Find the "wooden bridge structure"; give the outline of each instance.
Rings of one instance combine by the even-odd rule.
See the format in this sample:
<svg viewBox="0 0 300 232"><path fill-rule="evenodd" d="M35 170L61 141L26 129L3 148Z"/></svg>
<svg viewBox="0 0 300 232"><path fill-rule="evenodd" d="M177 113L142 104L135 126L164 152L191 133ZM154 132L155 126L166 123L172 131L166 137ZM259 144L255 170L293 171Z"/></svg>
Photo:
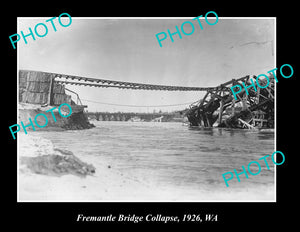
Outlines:
<svg viewBox="0 0 300 232"><path fill-rule="evenodd" d="M265 88L259 88L256 82L255 83L256 76L251 77L249 75L238 79L226 82L213 89L207 91L204 98L192 104L189 109L185 112L191 125L191 126L212 127L217 122L217 127L242 128L252 129L256 127L261 127L274 128L274 99L275 91L274 76L269 76L269 85ZM237 85L243 86L243 82L247 86L252 85L251 78L255 86L247 88L247 93L244 88L237 95L237 99L234 98L230 88L229 87ZM259 79L259 86L267 86L267 79Z"/></svg>
<svg viewBox="0 0 300 232"><path fill-rule="evenodd" d="M107 88L131 89L136 90L150 90L173 91L207 91L215 89L215 87L191 87L177 86L159 85L147 84L141 83L127 82L102 79L83 77L67 75L59 74L54 74L55 81L58 83L72 85L77 85L94 87Z"/></svg>
<svg viewBox="0 0 300 232"><path fill-rule="evenodd" d="M202 99L192 104L189 108L182 111L187 117L191 126L212 127L217 123L218 127L252 128L259 124L260 126L273 127L274 125L274 93L275 86L274 79L271 75L268 87L260 89L255 81L256 76L247 76L229 81L214 87L190 87L180 86L158 85L140 83L117 81L113 80L93 78L78 76L53 73L47 73L43 72L52 78L51 82L60 85L75 85L91 87L128 89L137 90L181 91L205 91L206 93ZM244 89L237 94L237 99L235 100L231 91L230 87L238 84L242 86L242 82L247 86L251 84L250 79L254 80L257 91L255 91L253 87L248 89L248 95ZM265 86L266 80L264 79L259 79L260 86ZM77 94L77 105L79 97ZM50 96L51 91L49 91Z"/></svg>

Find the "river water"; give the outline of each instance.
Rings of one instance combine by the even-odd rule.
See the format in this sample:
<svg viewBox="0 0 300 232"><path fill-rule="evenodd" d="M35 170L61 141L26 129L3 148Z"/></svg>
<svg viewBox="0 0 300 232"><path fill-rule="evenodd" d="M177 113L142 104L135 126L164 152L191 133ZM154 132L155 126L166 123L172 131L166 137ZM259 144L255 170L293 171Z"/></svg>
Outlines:
<svg viewBox="0 0 300 232"><path fill-rule="evenodd" d="M275 169L270 157L267 160L271 170L268 170L263 160L258 159L274 151L274 133L247 130L214 128L208 129L190 128L179 123L170 123L134 122L92 121L97 127L86 130L52 131L41 130L34 133L52 141L55 146L72 151L76 155L84 157L88 160L101 159L110 164L111 168L116 169L125 175L140 181L150 186L153 191L160 189L170 191L170 195L175 194L180 196L179 200L184 201L186 196L202 193L198 200L203 201L208 199L223 200L221 201L232 200L266 200L271 201L275 199L274 181ZM239 174L242 170L242 165L246 167L250 161L258 161L261 166L261 172L256 176L248 174L248 180L244 174L240 176L241 182L238 182L236 176L228 182L230 187L226 187L222 174L226 172L233 172L235 168ZM253 173L257 172L257 167L254 163L250 168Z"/></svg>

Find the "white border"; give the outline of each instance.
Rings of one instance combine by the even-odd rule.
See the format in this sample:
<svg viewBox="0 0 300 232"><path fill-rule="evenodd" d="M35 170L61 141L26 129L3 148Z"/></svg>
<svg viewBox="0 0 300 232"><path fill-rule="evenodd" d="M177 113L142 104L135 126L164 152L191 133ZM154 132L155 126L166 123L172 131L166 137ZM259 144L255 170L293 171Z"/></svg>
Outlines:
<svg viewBox="0 0 300 232"><path fill-rule="evenodd" d="M203 201L148 201L150 200L144 201L97 201L93 200L81 201L62 201L40 200L33 201L29 200L20 200L19 197L19 139L17 139L17 203L26 202L50 202L57 203L55 202L78 203L97 203L101 202L106 203L104 202L120 203L124 202L125 203L149 203L153 202L166 203L170 203L191 202L196 203L213 202L211 203L222 202L230 203L239 202L241 203L246 202L277 202L277 184L276 180L277 172L277 167L274 163L274 200L256 200L242 201L238 200L228 201L223 200L211 201L207 200ZM274 56L274 67L276 67L277 57L276 44L277 46L277 33L276 29L277 25L277 17L217 17L220 19L274 19L274 42L273 46ZM193 19L196 17L72 17L72 21L74 19ZM19 47L17 43L17 122L19 125L19 109L18 105L19 101ZM275 83L275 107L274 111L275 113L274 142L274 146L276 152L277 150L276 142L277 140L277 92L276 81ZM19 19L47 19L50 17L17 17L17 31L19 31ZM206 17L209 18L216 18L214 17ZM270 70L266 70L266 72ZM277 153L275 156L277 157Z"/></svg>

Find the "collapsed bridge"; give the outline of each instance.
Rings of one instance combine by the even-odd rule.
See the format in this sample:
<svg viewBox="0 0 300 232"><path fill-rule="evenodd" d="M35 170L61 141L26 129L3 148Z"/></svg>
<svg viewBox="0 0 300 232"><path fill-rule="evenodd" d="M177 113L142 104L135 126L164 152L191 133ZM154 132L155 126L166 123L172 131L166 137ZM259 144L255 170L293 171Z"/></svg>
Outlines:
<svg viewBox="0 0 300 232"><path fill-rule="evenodd" d="M63 87L66 85L74 85L103 88L113 88L139 90L179 91L206 91L204 98L190 105L189 109L181 111L188 119L191 126L210 127L216 126L234 128L246 128L251 129L257 127L261 127L274 128L274 87L275 89L274 77L270 73L269 83L267 87L259 88L256 83L252 84L257 88L250 88L244 89L236 94L237 100L233 96L230 87L243 83L249 87L251 79L256 77L247 76L237 79L233 79L218 86L214 87L191 87L179 86L159 85L119 81L78 76L53 73L20 70L20 72L33 77L29 81L38 74L49 79L47 87L47 91L41 90L44 92L43 103L47 103L54 106L58 98L57 87L62 87L63 89L74 93L74 92ZM259 85L264 87L267 80L263 79L259 79ZM25 102L27 101L27 91L23 97ZM82 105L77 93L77 105L79 100L80 104ZM63 95L64 99L67 96Z"/></svg>
<svg viewBox="0 0 300 232"><path fill-rule="evenodd" d="M220 85L214 89L208 90L203 99L200 100L192 104L189 109L185 111L185 113L189 121L191 126L211 127L216 124L218 127L241 128L253 129L256 128L274 128L274 92L275 86L274 81L274 77L270 76L269 78L270 84L265 88L259 88L256 83L251 82L251 76L246 76L236 80L234 79ZM242 82L247 86L255 85L255 88L247 88L236 94L237 98L234 98L231 91L230 86L238 85L242 86ZM261 80L260 78L259 83L260 86L266 86L267 79ZM256 78L254 75L252 80Z"/></svg>
<svg viewBox="0 0 300 232"><path fill-rule="evenodd" d="M215 87L192 87L176 86L158 85L138 83L117 81L101 79L73 76L57 74L54 74L57 83L75 85L80 85L93 87L108 88L130 89L137 90L150 90L173 91L206 91L204 98L192 104L189 109L183 111L187 117L191 126L211 127L215 125L216 122L218 127L241 128L245 128L252 129L256 127L265 128L263 127L274 128L274 90L275 86L274 81L274 77L271 76L269 85L265 88L259 88L255 82L256 88L255 90L250 88L247 91L243 90L237 94L237 99L234 100L230 87L238 84L242 85L242 81L248 86L251 77L250 75L237 79L232 80ZM266 80L262 79L259 80L260 86L264 86Z"/></svg>

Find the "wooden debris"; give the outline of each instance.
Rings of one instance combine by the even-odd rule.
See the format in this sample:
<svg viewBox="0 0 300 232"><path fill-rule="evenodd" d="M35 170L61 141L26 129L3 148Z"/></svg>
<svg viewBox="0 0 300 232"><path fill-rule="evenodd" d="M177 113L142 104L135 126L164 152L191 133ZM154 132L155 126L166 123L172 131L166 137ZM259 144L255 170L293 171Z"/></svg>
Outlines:
<svg viewBox="0 0 300 232"><path fill-rule="evenodd" d="M235 80L229 81L220 85L213 90L208 90L204 98L193 104L190 107L185 113L189 121L191 126L212 127L218 119L218 127L241 128L249 128L253 129L254 127L265 128L272 128L274 125L274 79L270 77L270 84L267 88L261 89L257 87L258 91L256 91L252 88L248 89L249 94L246 94L245 90L244 90L237 94L237 99L235 100L228 86L240 84L240 82L248 83L250 79L250 76L246 76Z"/></svg>

